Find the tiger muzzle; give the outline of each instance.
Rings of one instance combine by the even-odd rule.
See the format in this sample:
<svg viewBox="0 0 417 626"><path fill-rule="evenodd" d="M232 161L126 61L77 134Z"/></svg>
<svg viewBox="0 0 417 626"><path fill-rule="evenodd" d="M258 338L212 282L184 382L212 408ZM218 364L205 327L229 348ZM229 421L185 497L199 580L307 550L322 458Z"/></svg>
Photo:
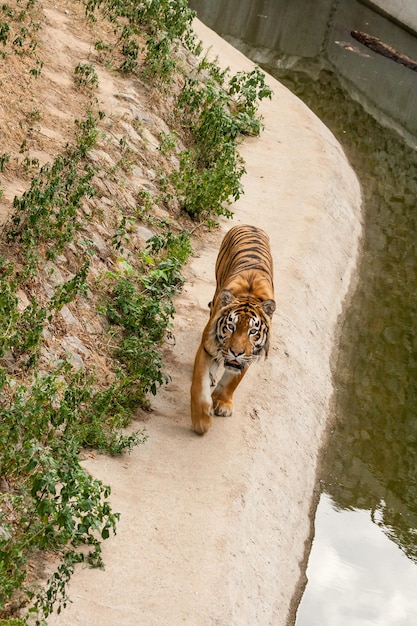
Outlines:
<svg viewBox="0 0 417 626"><path fill-rule="evenodd" d="M243 361L236 360L230 359L224 359L224 364L225 368L236 371L237 372L241 371L245 368L247 364Z"/></svg>

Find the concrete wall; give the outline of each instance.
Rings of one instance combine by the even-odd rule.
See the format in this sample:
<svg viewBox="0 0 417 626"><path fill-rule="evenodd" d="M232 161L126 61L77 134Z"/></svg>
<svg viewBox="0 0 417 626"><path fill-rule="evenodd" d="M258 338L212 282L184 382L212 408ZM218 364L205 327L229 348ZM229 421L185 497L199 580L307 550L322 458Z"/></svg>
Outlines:
<svg viewBox="0 0 417 626"><path fill-rule="evenodd" d="M313 58L319 55L323 46L334 3L333 0L316 0L310 3L303 0L288 0L277 2L266 0L189 0L190 6L197 11L198 17L211 28L221 35L238 39L258 48L281 49L287 54L307 58Z"/></svg>
<svg viewBox="0 0 417 626"><path fill-rule="evenodd" d="M368 4L374 5L382 10L406 26L417 32L417 4L416 0L373 0Z"/></svg>

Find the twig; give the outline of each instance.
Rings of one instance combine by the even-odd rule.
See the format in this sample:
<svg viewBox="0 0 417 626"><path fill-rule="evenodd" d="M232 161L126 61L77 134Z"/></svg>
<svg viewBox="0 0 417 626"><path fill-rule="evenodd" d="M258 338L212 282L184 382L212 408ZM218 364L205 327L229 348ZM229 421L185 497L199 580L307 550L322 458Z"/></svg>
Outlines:
<svg viewBox="0 0 417 626"><path fill-rule="evenodd" d="M351 36L356 40L375 52L398 63L399 63L412 70L417 72L417 61L406 55L399 52L392 47L386 44L376 37L372 36L360 31L351 31Z"/></svg>

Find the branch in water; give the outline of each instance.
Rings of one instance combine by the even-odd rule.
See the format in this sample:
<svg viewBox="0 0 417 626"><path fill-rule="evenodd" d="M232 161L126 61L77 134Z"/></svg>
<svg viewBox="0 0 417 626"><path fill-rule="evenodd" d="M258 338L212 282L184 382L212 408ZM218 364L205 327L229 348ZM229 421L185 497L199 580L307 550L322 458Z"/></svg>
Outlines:
<svg viewBox="0 0 417 626"><path fill-rule="evenodd" d="M351 36L356 40L375 52L398 63L399 63L412 70L417 72L417 61L399 52L376 37L367 34L360 31L351 31Z"/></svg>

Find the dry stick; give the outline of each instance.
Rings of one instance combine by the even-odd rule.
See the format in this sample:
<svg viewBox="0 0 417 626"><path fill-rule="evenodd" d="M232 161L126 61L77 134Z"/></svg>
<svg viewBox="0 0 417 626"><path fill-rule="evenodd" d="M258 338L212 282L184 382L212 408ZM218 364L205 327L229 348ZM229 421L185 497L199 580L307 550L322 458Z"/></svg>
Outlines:
<svg viewBox="0 0 417 626"><path fill-rule="evenodd" d="M358 41L373 51L401 64L414 71L417 71L417 61L397 51L390 46L384 43L378 38L359 31L351 31L351 36Z"/></svg>

